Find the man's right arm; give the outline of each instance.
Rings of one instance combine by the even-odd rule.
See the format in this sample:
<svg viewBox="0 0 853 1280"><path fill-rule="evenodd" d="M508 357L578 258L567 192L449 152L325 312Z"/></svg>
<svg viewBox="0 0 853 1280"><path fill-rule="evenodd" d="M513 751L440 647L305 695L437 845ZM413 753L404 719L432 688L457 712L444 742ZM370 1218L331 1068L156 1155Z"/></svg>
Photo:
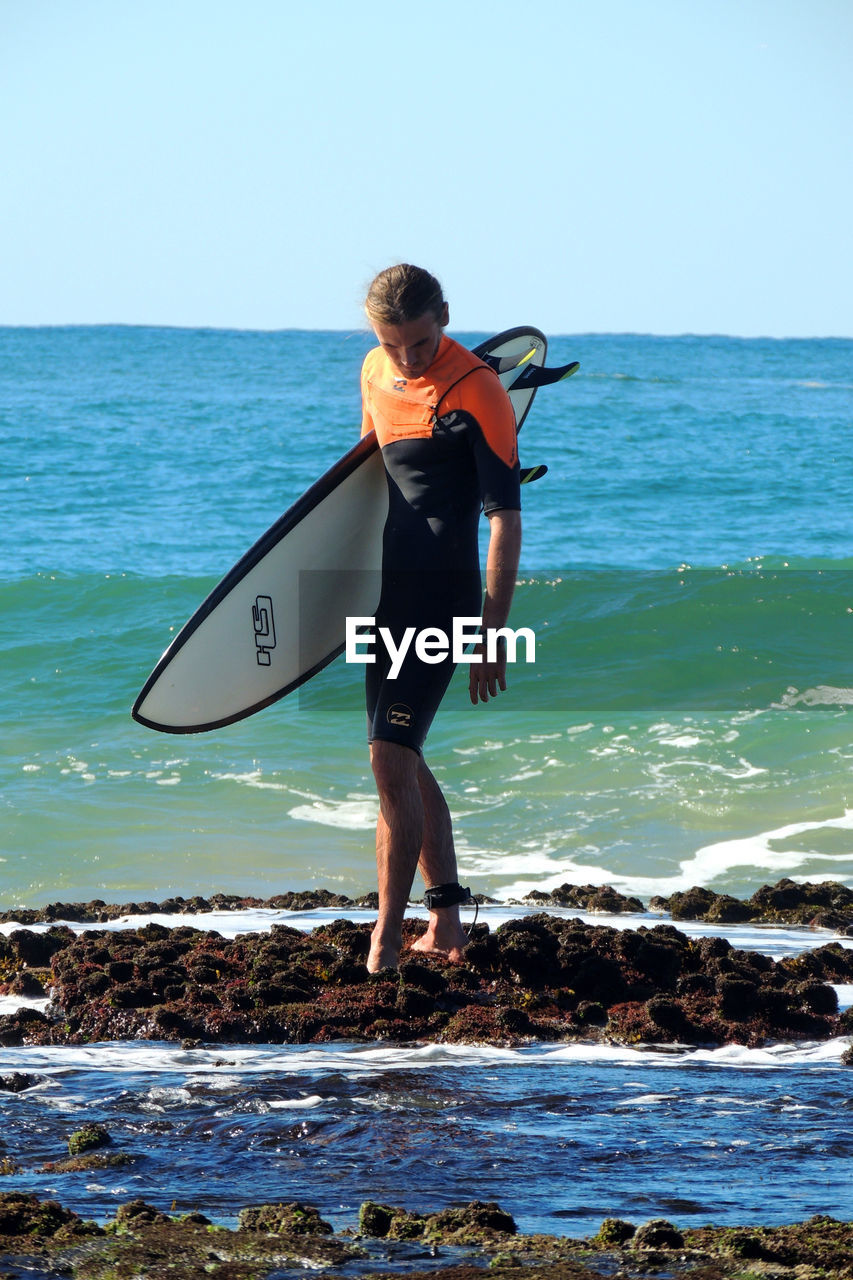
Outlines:
<svg viewBox="0 0 853 1280"><path fill-rule="evenodd" d="M504 627L508 620L516 580L521 548L521 511L513 509L498 509L489 514L490 530L486 571L486 590L483 605L483 633ZM479 647L480 657L471 663L469 679L469 693L472 703L484 702L506 688L506 644L500 642L495 660L488 663L482 642Z"/></svg>

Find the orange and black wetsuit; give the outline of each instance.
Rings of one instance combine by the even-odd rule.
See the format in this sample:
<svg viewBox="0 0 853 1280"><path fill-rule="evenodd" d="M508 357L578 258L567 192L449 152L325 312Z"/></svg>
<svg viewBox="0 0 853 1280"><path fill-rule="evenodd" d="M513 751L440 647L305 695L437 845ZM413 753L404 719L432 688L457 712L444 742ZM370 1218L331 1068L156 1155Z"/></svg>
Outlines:
<svg viewBox="0 0 853 1280"><path fill-rule="evenodd" d="M479 512L521 508L515 421L511 403L496 374L461 345L443 335L435 359L424 376L410 381L399 376L380 347L368 353L362 369L363 435L375 428L388 481L389 511L384 531L382 592L376 622L375 664L367 666L368 737L400 742L420 753L426 734L454 670L452 658L428 665L417 658L412 644L397 679L389 679L390 660L378 636L378 626L388 627L398 642L406 627L441 629L451 639L453 617L481 615L481 587L478 547Z"/></svg>

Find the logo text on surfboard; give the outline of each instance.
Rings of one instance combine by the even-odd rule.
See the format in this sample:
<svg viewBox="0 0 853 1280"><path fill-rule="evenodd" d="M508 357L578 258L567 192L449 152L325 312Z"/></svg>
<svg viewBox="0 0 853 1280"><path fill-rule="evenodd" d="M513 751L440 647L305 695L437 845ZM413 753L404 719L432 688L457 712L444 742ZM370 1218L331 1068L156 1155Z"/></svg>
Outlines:
<svg viewBox="0 0 853 1280"><path fill-rule="evenodd" d="M269 666L271 662L271 651L275 648L276 638L272 599L265 595L258 595L252 609L252 618L255 638L257 662L259 666Z"/></svg>

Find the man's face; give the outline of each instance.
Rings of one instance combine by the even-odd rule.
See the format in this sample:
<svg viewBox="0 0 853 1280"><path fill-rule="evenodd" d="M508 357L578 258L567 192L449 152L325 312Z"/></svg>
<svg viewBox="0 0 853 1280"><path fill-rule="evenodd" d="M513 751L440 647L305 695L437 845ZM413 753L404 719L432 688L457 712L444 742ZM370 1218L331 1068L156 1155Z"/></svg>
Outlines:
<svg viewBox="0 0 853 1280"><path fill-rule="evenodd" d="M378 341L396 371L405 379L415 379L424 375L434 360L441 339L443 326L447 321L447 307L441 318L431 312L399 325L390 325L373 322L372 326Z"/></svg>

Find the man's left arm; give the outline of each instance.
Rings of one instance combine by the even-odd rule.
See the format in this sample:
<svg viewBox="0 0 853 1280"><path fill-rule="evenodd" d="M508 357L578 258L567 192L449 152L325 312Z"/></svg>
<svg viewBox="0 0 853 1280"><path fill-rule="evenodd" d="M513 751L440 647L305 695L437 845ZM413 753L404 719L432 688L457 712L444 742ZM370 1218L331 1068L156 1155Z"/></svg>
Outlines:
<svg viewBox="0 0 853 1280"><path fill-rule="evenodd" d="M521 548L521 511L509 508L501 508L488 513L490 527L486 571L486 591L483 606L483 636L490 630L504 627L508 620L516 580ZM500 639L494 662L487 661L485 642L481 641L475 658L470 667L469 692L472 703L484 702L506 688L506 643Z"/></svg>

